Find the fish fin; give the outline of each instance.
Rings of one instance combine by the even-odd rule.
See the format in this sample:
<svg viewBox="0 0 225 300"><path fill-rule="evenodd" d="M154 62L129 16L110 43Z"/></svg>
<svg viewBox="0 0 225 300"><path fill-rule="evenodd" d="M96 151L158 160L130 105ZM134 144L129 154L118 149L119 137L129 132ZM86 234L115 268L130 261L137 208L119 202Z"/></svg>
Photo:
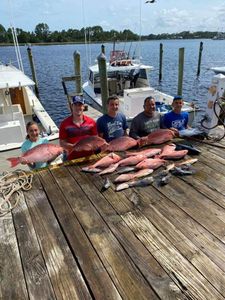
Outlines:
<svg viewBox="0 0 225 300"><path fill-rule="evenodd" d="M101 152L108 152L108 150L109 144L108 143L104 144L101 148Z"/></svg>
<svg viewBox="0 0 225 300"><path fill-rule="evenodd" d="M20 158L18 157L10 157L12 158L7 158L7 159L11 164L11 168L17 166L20 162Z"/></svg>

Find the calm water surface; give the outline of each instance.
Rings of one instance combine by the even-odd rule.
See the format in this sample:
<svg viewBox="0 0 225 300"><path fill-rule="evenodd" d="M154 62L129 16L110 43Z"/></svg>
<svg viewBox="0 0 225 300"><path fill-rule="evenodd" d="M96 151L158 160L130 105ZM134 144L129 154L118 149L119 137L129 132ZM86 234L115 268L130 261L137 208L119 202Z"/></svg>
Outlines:
<svg viewBox="0 0 225 300"><path fill-rule="evenodd" d="M201 74L197 80L196 77L200 40L166 40L164 41L151 41L141 42L141 52L142 62L153 66L154 70L150 74L150 82L152 86L172 95L177 94L178 70L178 58L179 48L184 47L185 51L184 79L183 84L183 96L186 101L193 101L204 109L207 98L207 88L210 84L214 73L208 69L213 66L225 66L225 40L203 40L204 46L202 55ZM87 66L89 62L94 63L101 50L101 44L92 44L88 47L84 45L63 45L41 46L32 46L32 53L34 58L39 86L40 96L42 103L57 125L69 114L67 100L62 88L61 79L64 76L72 76L74 72L73 54L76 50L80 52L81 56L82 71L83 83L87 78ZM0 61L4 63L9 63L10 61L16 65L16 59L14 47L0 47ZM163 42L163 79L160 86L158 82L159 60L159 44ZM25 72L29 77L31 75L26 46L22 46L21 51ZM135 51L138 55L138 46L134 43L121 43L116 46L119 49L130 50L131 56ZM112 44L105 44L106 48L106 57L112 49Z"/></svg>

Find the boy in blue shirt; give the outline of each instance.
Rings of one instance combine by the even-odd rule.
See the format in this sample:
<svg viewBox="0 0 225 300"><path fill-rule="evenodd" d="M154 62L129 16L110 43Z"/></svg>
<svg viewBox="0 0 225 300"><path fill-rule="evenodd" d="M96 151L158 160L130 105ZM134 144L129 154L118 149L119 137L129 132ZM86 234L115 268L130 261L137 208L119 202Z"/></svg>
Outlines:
<svg viewBox="0 0 225 300"><path fill-rule="evenodd" d="M173 110L165 114L163 118L163 126L164 128L168 128L174 131L177 136L179 135L179 131L182 130L186 129L189 127L188 124L188 119L189 117L188 112L183 112L181 111L183 106L183 100L181 96L175 96L172 104Z"/></svg>
<svg viewBox="0 0 225 300"><path fill-rule="evenodd" d="M116 138L118 138L122 136L127 134L127 129L128 127L125 115L123 113L119 112L119 100L117 96L111 96L108 98L107 105L108 103L107 109L107 113L100 117L97 121L97 125L98 135L103 138L108 142Z"/></svg>

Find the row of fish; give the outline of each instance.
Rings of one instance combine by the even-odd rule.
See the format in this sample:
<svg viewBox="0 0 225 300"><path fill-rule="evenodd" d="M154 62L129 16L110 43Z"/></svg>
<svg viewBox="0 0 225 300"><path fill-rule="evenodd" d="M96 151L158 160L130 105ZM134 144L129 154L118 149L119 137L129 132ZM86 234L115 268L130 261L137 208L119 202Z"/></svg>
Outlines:
<svg viewBox="0 0 225 300"><path fill-rule="evenodd" d="M95 173L99 173L100 175L112 173L119 167L136 166L127 170L131 171L143 169L151 169L153 170L158 168L166 163L166 159L179 159L184 157L188 152L188 150L175 150L176 146L175 144L170 144L163 147L163 149L157 148L153 148L147 149L137 152L126 152L126 157L122 159L122 157L117 154L113 152L110 153L93 164L89 166L82 168L82 171L87 172ZM106 168L102 171L101 168ZM124 170L126 174L127 169Z"/></svg>
<svg viewBox="0 0 225 300"><path fill-rule="evenodd" d="M93 164L82 168L82 171L86 172L97 173L101 175L113 173L115 170L118 175L120 175L115 178L114 183L119 184L116 188L116 192L117 191L130 187L137 184L141 186L146 184L145 180L141 179L142 177L151 178L150 180L147 180L148 184L152 183L152 176L149 176L154 170L166 164L166 159L179 159L184 157L188 153L188 149L182 150L176 150L176 144L168 144L170 145L165 145L162 149L158 148L154 148L146 149L141 151L125 152L125 157L122 157L116 153L112 152L102 158ZM178 175L184 175L193 174L192 170L185 169L178 164L171 164L166 167L166 170L162 171L160 180L162 185L166 184L171 176L171 174ZM109 181L107 178L102 190L107 189L109 185ZM185 165L188 163L194 163L196 159L185 161ZM170 173L171 169L174 171Z"/></svg>
<svg viewBox="0 0 225 300"><path fill-rule="evenodd" d="M153 170L148 169L142 170L136 173L130 174L123 174L118 177L114 180L114 183L120 183L120 184L116 186L115 190L117 191L121 191L128 188L133 187L142 187L151 185L155 180L158 180L158 185L162 186L168 184L169 181L172 176L172 174L178 176L183 176L195 174L196 171L193 169L191 165L197 161L198 159L194 158L196 159L190 159L186 160L181 163L174 165L176 164L171 164L167 166L167 168L154 177L152 176L147 176L153 172ZM107 176L102 187L101 192L102 192L108 189L111 185L111 183L108 177ZM137 180L136 179L142 177L146 177L141 179Z"/></svg>

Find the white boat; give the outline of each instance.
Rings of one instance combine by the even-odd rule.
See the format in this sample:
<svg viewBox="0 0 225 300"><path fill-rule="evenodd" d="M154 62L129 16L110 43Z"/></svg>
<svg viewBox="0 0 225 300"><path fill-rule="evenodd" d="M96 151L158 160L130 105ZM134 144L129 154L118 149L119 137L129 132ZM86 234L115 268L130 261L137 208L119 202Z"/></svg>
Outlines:
<svg viewBox="0 0 225 300"><path fill-rule="evenodd" d="M213 67L209 69L213 71L214 71L216 75L217 74L225 74L225 67Z"/></svg>
<svg viewBox="0 0 225 300"><path fill-rule="evenodd" d="M142 64L139 60L130 59L125 51L113 50L110 55L110 61L106 63L108 88L109 95L118 95L120 102L120 109L125 115L128 121L130 121L139 113L143 110L143 103L145 98L152 95L156 101L156 110L163 114L171 109L173 97L157 90L150 86L148 74L154 68L151 66ZM89 67L89 78L83 85L84 96L90 104L94 104L96 108L100 110L102 109L101 88L98 64L96 64ZM183 111L194 112L195 110L189 102L184 102ZM190 115L190 122L192 122L194 117L194 113Z"/></svg>
<svg viewBox="0 0 225 300"><path fill-rule="evenodd" d="M39 100L34 93L32 87L36 84L20 70L13 66L0 64L0 152L3 151L20 148L26 137L26 123L34 119L38 122L41 130L41 134L50 140L54 140L58 138L58 128L44 108Z"/></svg>

